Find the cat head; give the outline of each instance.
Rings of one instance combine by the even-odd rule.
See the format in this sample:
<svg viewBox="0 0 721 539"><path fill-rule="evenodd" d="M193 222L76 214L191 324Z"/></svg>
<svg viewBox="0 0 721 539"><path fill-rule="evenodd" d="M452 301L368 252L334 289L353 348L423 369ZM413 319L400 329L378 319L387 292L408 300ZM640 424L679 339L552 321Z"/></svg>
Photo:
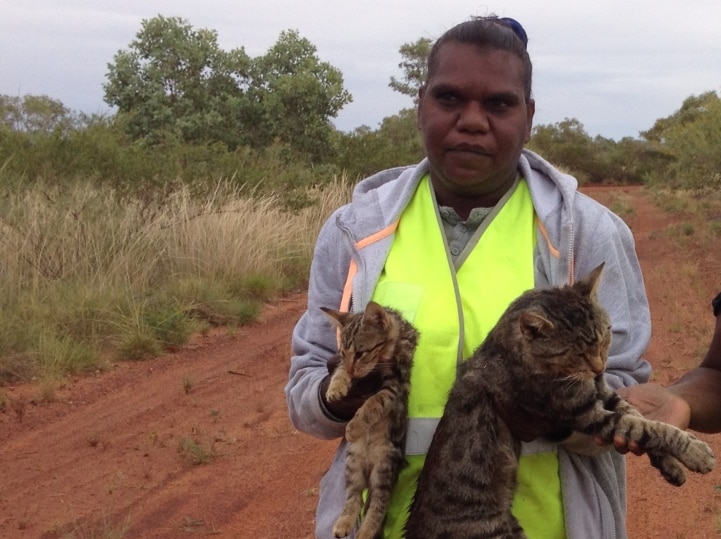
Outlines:
<svg viewBox="0 0 721 539"><path fill-rule="evenodd" d="M535 373L585 380L593 378L604 371L611 338L611 327L608 313L597 303L597 293L604 264L600 264L588 276L569 286L529 291L526 301L522 301L518 321L520 332L524 341L525 358Z"/></svg>
<svg viewBox="0 0 721 539"><path fill-rule="evenodd" d="M395 321L381 305L371 301L367 305L363 313L346 313L324 307L320 308L329 317L331 321L340 331L340 342L339 351L345 370L354 378L362 378L371 372L376 365L390 361L398 336L398 327Z"/></svg>

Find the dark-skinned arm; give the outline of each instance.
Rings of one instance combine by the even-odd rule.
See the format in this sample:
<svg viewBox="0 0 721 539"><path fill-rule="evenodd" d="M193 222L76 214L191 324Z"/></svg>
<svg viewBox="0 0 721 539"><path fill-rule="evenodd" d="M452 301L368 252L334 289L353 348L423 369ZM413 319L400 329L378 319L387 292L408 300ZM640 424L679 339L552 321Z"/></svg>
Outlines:
<svg viewBox="0 0 721 539"><path fill-rule="evenodd" d="M657 384L649 383L620 389L618 393L641 412L647 418L666 422L683 429L689 428L704 433L721 433L721 293L715 299L713 304L716 317L715 330L707 353L699 366L689 371L678 380L666 388ZM626 445L625 440L619 438L613 441L617 449L622 452L631 451L638 454L640 449L631 445Z"/></svg>
<svg viewBox="0 0 721 539"><path fill-rule="evenodd" d="M717 316L715 330L710 347L700 366L688 372L668 388L672 393L685 401L690 408L690 419L688 427L699 432L712 433L721 432L721 316Z"/></svg>

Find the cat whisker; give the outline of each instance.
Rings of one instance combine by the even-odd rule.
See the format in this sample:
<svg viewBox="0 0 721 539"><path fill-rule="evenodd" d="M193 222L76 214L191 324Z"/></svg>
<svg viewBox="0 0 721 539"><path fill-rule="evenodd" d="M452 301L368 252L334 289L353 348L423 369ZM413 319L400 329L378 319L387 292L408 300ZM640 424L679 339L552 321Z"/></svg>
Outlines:
<svg viewBox="0 0 721 539"><path fill-rule="evenodd" d="M569 387L572 387L582 382L583 381L576 376L574 375L568 375L559 379L560 382Z"/></svg>

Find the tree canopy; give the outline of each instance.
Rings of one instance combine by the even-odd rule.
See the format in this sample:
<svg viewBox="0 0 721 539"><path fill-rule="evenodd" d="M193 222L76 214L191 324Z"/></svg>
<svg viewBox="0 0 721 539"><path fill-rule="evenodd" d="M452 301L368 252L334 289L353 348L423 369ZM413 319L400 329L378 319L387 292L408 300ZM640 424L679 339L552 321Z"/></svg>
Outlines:
<svg viewBox="0 0 721 539"><path fill-rule="evenodd" d="M318 59L316 47L308 40L300 37L297 31L286 31L281 33L275 45L265 54L252 61L249 84L247 92L252 104L248 111L253 115L246 117L255 131L255 141L265 147L275 139L281 140L300 150L305 154L317 157L326 157L330 148L331 134L334 130L329 118L335 117L345 104L352 102L352 96L344 89L342 73L331 65Z"/></svg>
<svg viewBox="0 0 721 539"><path fill-rule="evenodd" d="M416 42L403 44L399 50L403 60L397 65L402 71L402 77L399 79L392 75L389 85L392 89L402 94L410 96L417 106L419 88L424 84L427 74L427 59L433 44L433 40L426 38L420 38Z"/></svg>
<svg viewBox="0 0 721 539"><path fill-rule="evenodd" d="M108 69L104 100L118 109L115 115L93 116L77 114L49 96L0 97L0 169L21 179L45 174L55 177L89 177L109 181L122 190L170 181L203 181L224 177L253 185L282 186L285 193L346 173L353 180L386 168L418 162L423 156L423 145L417 129L415 108L405 108L383 120L378 129L362 126L346 134L335 129L330 121L352 98L343 85L342 72L318 58L316 46L293 30L282 31L275 44L259 57L250 57L243 48L222 51L215 31L195 28L181 18L159 16L142 22L141 28L127 49L118 51ZM677 111L659 120L638 138L611 139L589 136L580 120L570 117L554 124L535 126L528 147L574 175L582 183L653 183L691 189L721 188L721 98L715 90L686 98ZM425 79L431 40L423 38L400 46L400 76L390 76L390 88L415 99Z"/></svg>
<svg viewBox="0 0 721 539"><path fill-rule="evenodd" d="M716 189L721 188L721 99L715 90L686 98L679 109L670 116L656 120L652 128L641 134L664 159L667 165L663 171L667 181L678 187L683 187L701 190L710 187Z"/></svg>
<svg viewBox="0 0 721 539"><path fill-rule="evenodd" d="M59 101L44 95L27 95L20 97L0 95L0 124L11 131L33 133L48 133L58 128L65 129L73 125L74 119L71 111Z"/></svg>
<svg viewBox="0 0 721 539"><path fill-rule="evenodd" d="M141 28L127 50L120 50L108 66L105 101L118 109L118 118L133 138L152 144L169 138L187 142L221 142L232 148L242 145L261 148L274 141L285 143L313 159L324 155L332 128L330 121L353 98L344 88L342 72L317 57L316 48L294 30L285 31L265 55L251 59L242 48L225 51L219 47L217 32L206 29L196 30L182 18L158 16L141 22Z"/></svg>

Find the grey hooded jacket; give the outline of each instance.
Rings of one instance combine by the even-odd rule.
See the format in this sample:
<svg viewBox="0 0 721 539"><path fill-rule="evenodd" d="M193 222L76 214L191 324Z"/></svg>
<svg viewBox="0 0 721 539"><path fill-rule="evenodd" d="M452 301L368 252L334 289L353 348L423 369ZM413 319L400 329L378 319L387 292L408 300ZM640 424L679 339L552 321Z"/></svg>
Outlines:
<svg viewBox="0 0 721 539"><path fill-rule="evenodd" d="M651 329L648 302L631 232L618 216L578 191L576 179L560 172L536 154L525 149L519 161L519 172L527 181L537 216L545 229L547 237L539 232L534 258L535 283L537 287L562 285L587 274L602 262L606 264L598 296L611 318L613 333L606 373L607 382L614 388L647 381L650 374L650 365L641 358L649 342ZM428 167L426 160L416 166L386 170L364 180L355 187L351 203L340 208L327 220L319 235L312 260L308 296L308 308L295 327L292 337L292 354L289 381L285 389L291 422L300 430L322 439L343 438L345 425L326 412L319 398L319 383L327 373L326 361L337 351L336 335L319 306L338 308L352 258L359 269L352 282L351 310L361 310L371 298L393 239L393 234L358 248L356 243L387 227L398 219ZM558 451L566 528L569 539L625 539L625 464L622 456L610 449L590 456L571 452L569 444L560 444ZM345 444L342 440L333 462L321 483L316 525L316 538L332 538L331 528L343 505ZM524 453L543 450L544 442L524 444Z"/></svg>

